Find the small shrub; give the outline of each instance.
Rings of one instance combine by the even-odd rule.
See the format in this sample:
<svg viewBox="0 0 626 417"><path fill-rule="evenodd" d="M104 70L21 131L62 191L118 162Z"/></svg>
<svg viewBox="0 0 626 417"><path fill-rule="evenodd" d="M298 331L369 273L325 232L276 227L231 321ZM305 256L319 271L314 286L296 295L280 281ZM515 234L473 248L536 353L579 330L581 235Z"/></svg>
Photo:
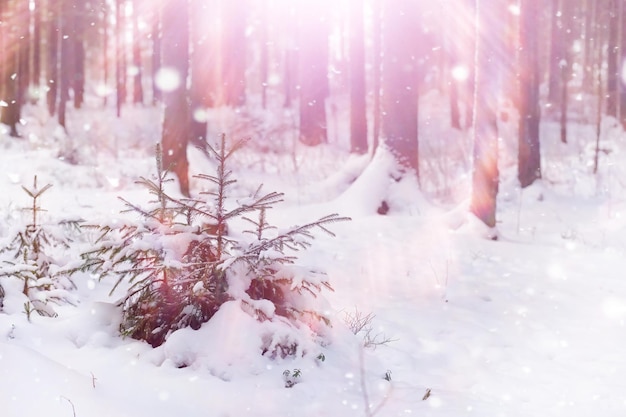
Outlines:
<svg viewBox="0 0 626 417"><path fill-rule="evenodd" d="M129 286L120 304L123 308L122 333L158 346L175 330L186 327L196 329L209 320L225 301L239 299L258 320L271 320L276 314L297 323L330 322L323 314L308 308L307 296L315 297L323 288L332 289L325 276L295 265L294 252L310 247L314 228L333 234L326 226L348 218L330 215L305 225L279 231L268 224L265 217L266 211L282 200L282 194L271 192L263 195L260 186L254 194L243 200L233 200L228 194L235 181L227 163L232 154L245 143L240 141L228 150L223 134L219 150L207 145L217 164L216 175L200 175L196 177L209 185L209 191L201 193L199 198L180 199L167 194L164 184L169 181L168 172L162 168L160 152L157 148L157 177L152 179L141 178L138 183L144 186L155 198L148 207L140 207L124 200L127 210L138 214L141 221L92 226L98 233L95 247L83 254L83 264L77 270L89 271L102 277L113 276L116 280L113 291L123 282ZM233 219L243 219L252 225L252 230L243 230L238 238L230 233L229 224ZM289 342L278 354L286 357L297 351Z"/></svg>
<svg viewBox="0 0 626 417"><path fill-rule="evenodd" d="M381 333L374 333L373 324L374 314L370 313L366 314L356 309L353 314L348 312L344 313L344 322L351 332L355 335L361 335L364 347L374 349L379 346L387 344L396 340L392 339Z"/></svg>
<svg viewBox="0 0 626 417"><path fill-rule="evenodd" d="M68 249L73 240L68 230L73 231L78 229L79 221L73 220L47 224L41 223L40 214L43 210L40 206L40 197L51 187L50 183L39 189L35 175L32 188L22 187L32 201L31 206L23 209L32 213L31 221L23 227L18 228L0 249L0 254L4 255L0 267L0 277L9 277L18 279L22 281L22 292L30 301L26 303L25 311L30 318L31 311L35 311L41 315L50 316L57 315L49 302L60 303L72 302L72 297L68 291L76 287L62 267L64 263L59 254L59 250ZM0 293L0 304L5 295L3 289Z"/></svg>

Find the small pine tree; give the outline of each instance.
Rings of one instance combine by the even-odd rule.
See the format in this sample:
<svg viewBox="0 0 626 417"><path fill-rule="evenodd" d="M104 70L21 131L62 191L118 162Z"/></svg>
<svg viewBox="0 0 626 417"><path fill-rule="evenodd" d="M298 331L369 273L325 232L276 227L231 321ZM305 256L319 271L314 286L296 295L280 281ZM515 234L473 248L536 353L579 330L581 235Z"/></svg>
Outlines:
<svg viewBox="0 0 626 417"><path fill-rule="evenodd" d="M32 201L31 206L23 209L31 212L32 216L30 222L17 230L0 249L0 254L9 255L4 257L0 266L0 277L8 277L20 279L22 283L22 293L29 298L31 305L26 306L28 311L32 309L45 316L56 316L54 309L48 303L53 302L58 304L72 302L72 298L68 290L76 288L66 272L62 269L64 262L55 252L59 249L68 249L73 239L72 235L67 233L68 225L70 230L78 230L79 221L73 220L59 222L51 224L43 224L40 219L40 213L46 211L40 207L40 198L51 187L50 183L39 189L35 175L32 188L22 187ZM4 291L0 291L0 302L4 296Z"/></svg>
<svg viewBox="0 0 626 417"><path fill-rule="evenodd" d="M147 342L154 346L162 344L173 331L186 327L196 329L209 320L226 301L241 300L260 320L269 320L276 314L298 322L309 321L311 317L328 324L329 320L320 313L307 309L306 296L315 296L324 288L331 288L324 275L307 271L303 273L294 263L296 259L291 252L308 248L315 228L334 234L326 227L331 223L348 219L332 214L314 222L268 236L275 229L266 222L266 211L282 200L282 194L274 192L262 194L260 186L248 199L235 201L229 195L230 188L237 182L228 166L229 157L246 142L242 141L227 149L225 136L221 135L220 148L207 147L217 163L216 175L198 175L198 179L206 182L212 187L197 198L178 199L168 194L163 186L170 179L161 164L160 151L157 147L157 175L154 179L141 178L138 182L156 197L146 209L124 200L127 210L139 214L141 221L121 224L92 226L98 230L96 245L83 255L81 270L96 273L101 277L112 276L117 279L112 292L123 282L130 284L120 303L123 311L121 333ZM255 227L241 234L253 238L235 237L229 233L229 223L237 218L246 220ZM250 213L258 213L258 220L252 220ZM259 300L270 301L271 308Z"/></svg>

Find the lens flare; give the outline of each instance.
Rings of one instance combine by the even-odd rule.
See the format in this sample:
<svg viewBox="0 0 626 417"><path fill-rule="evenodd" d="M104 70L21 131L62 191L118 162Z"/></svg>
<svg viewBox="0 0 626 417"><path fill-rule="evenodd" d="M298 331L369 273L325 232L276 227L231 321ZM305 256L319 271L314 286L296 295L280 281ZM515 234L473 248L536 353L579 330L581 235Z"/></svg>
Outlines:
<svg viewBox="0 0 626 417"><path fill-rule="evenodd" d="M463 65L458 65L453 68L452 69L451 73L453 78L454 79L458 81L464 81L468 79L469 77L469 70L467 66Z"/></svg>

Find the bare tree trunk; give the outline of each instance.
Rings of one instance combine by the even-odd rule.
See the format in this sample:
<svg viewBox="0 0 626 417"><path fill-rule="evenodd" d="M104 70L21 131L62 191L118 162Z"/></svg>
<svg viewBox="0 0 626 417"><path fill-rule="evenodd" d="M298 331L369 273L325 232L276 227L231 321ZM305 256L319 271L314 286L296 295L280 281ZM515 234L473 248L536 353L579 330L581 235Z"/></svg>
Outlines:
<svg viewBox="0 0 626 417"><path fill-rule="evenodd" d="M244 105L246 100L246 95L245 91L246 85L245 75L246 65L246 33L247 6L245 0L228 0L222 2L223 21L222 30L222 80L224 91L224 101L226 105L238 107Z"/></svg>
<svg viewBox="0 0 626 417"><path fill-rule="evenodd" d="M124 12L125 0L116 0L115 6L116 20L115 45L116 67L115 75L116 81L116 111L117 117L121 117L121 109L126 100L126 64L124 42L124 29L125 21Z"/></svg>
<svg viewBox="0 0 626 417"><path fill-rule="evenodd" d="M260 72L261 94L262 108L267 109L268 72L269 58L268 27L270 23L268 13L268 2L265 0L259 5L260 9L260 25L259 29L260 31Z"/></svg>
<svg viewBox="0 0 626 417"><path fill-rule="evenodd" d="M598 23L601 19L600 18L601 12L597 6L594 10L594 20L596 23L596 46L597 53L596 68L597 82L596 86L597 90L596 126L596 135L594 159L593 173L597 174L599 166L599 162L600 142L602 130L602 111L604 94L603 93L603 82L602 78L603 66L603 52L602 43L604 39L603 35L604 31L599 27Z"/></svg>
<svg viewBox="0 0 626 417"><path fill-rule="evenodd" d="M350 21L350 43L349 47L350 59L350 132L351 152L359 154L367 153L368 148L367 134L366 101L365 64L364 23L364 17L363 4L360 2L351 2Z"/></svg>
<svg viewBox="0 0 626 417"><path fill-rule="evenodd" d="M417 68L418 62L416 42L407 42L407 37L417 37L416 24L417 14L415 9L402 0L385 0L383 7L383 103L382 124L384 141L401 166L408 170L412 170L419 179L418 117L418 77Z"/></svg>
<svg viewBox="0 0 626 417"><path fill-rule="evenodd" d="M162 62L164 67L175 69L179 77L179 84L172 90L163 91L164 109L162 140L163 164L164 168L175 174L179 181L180 190L183 195L189 196L189 187L187 149L190 133L190 113L186 83L189 71L189 11L187 2L180 3L171 1L164 1L162 11L162 16L168 16L162 19Z"/></svg>
<svg viewBox="0 0 626 417"><path fill-rule="evenodd" d="M32 82L35 87L39 87L40 85L42 72L41 67L41 54L43 9L43 0L36 0L34 4L33 17L33 31L32 48L33 52L32 67Z"/></svg>
<svg viewBox="0 0 626 417"><path fill-rule="evenodd" d="M109 68L109 60L108 56L109 42L109 26L108 22L109 16L109 8L106 1L101 1L102 21L102 27L101 31L102 35L102 43L103 47L102 49L103 71L103 83L104 87L103 102L103 106L106 107L108 102L108 90Z"/></svg>
<svg viewBox="0 0 626 417"><path fill-rule="evenodd" d="M192 54L190 58L191 78L190 96L191 104L191 135L190 140L194 144L202 147L206 145L206 140L208 125L206 115L206 109L210 106L212 102L210 94L212 90L211 74L207 67L215 64L211 60L211 50L214 46L210 41L204 24L207 20L211 11L208 4L205 0L191 0L190 4L191 10L190 20L191 30Z"/></svg>
<svg viewBox="0 0 626 417"><path fill-rule="evenodd" d="M618 46L619 50L618 55L620 58L620 76L617 91L617 109L616 113L621 122L622 126L626 129L626 30L623 25L626 25L625 1L623 0L619 2L618 15L619 25Z"/></svg>
<svg viewBox="0 0 626 417"><path fill-rule="evenodd" d="M538 43L536 28L536 23L539 17L537 0L522 0L521 5L520 44L520 111L518 162L518 177L521 187L525 188L541 177L541 162L539 133L540 109L539 84L540 86Z"/></svg>
<svg viewBox="0 0 626 417"><path fill-rule="evenodd" d="M597 0L584 0L584 36L583 34L584 45L583 54L584 52L583 63L583 80L582 85L585 92L592 92L594 80L593 73L594 69L593 66L594 45L598 42L594 42L596 30L595 29L596 22L593 17L596 16Z"/></svg>
<svg viewBox="0 0 626 417"><path fill-rule="evenodd" d="M499 185L497 108L498 94L497 81L498 73L498 46L494 39L500 39L502 34L498 30L498 22L502 17L500 0L493 4L484 0L476 0L476 44L474 120L474 147L473 151L474 165L472 176L472 193L470 207L470 211L488 227L495 228L496 224L496 203Z"/></svg>
<svg viewBox="0 0 626 417"><path fill-rule="evenodd" d="M8 4L6 1L0 4L0 14L3 24L0 30L2 30L2 39L5 53L2 67L3 71L0 75L0 81L2 84L2 97L0 97L5 103L1 109L0 117L0 121L10 127L10 136L15 137L19 137L17 126L19 119L20 110L19 105L19 61L20 55L19 50L18 31L18 27L25 23L17 21L18 13L11 9L12 4ZM12 46L7 49L7 45Z"/></svg>
<svg viewBox="0 0 626 417"><path fill-rule="evenodd" d="M162 100L162 93L156 81L157 80L158 72L161 67L161 17L159 11L161 8L160 2L163 0L155 0L155 4L152 12L153 14L153 19L151 27L152 53L151 67L152 89L152 101L153 105Z"/></svg>
<svg viewBox="0 0 626 417"><path fill-rule="evenodd" d="M609 0L609 20L608 24L609 28L607 68L606 114L617 118L618 86L620 79L620 66L618 62L620 59L618 42L619 29L618 2L622 0Z"/></svg>
<svg viewBox="0 0 626 417"><path fill-rule="evenodd" d="M74 107L78 109L81 107L84 101L85 77L85 58L86 58L84 45L85 31L86 15L85 3L79 0L74 2L73 10L74 32L72 37L73 41L73 60L74 64L72 85L74 94Z"/></svg>
<svg viewBox="0 0 626 417"><path fill-rule="evenodd" d="M310 146L315 146L327 142L327 123L325 103L329 93L328 88L328 30L327 11L324 4L309 2L300 2L299 7L299 27L301 36L299 36L300 45L299 52L300 101L299 105L300 121L300 142Z"/></svg>
<svg viewBox="0 0 626 417"><path fill-rule="evenodd" d="M66 115L67 103L70 97L70 87L75 76L75 25L76 21L75 16L75 7L74 0L62 0L62 6L61 21L60 28L61 32L60 43L60 75L58 121L60 125L66 128Z"/></svg>
<svg viewBox="0 0 626 417"><path fill-rule="evenodd" d="M548 93L548 102L552 109L555 109L558 104L560 97L560 93L561 67L563 63L565 46L564 37L564 29L562 19L561 0L552 0L551 11L551 24L549 70Z"/></svg>
<svg viewBox="0 0 626 417"><path fill-rule="evenodd" d="M573 66L573 56L569 49L572 39L572 24L575 14L574 4L570 1L564 1L561 12L562 30L562 35L564 46L562 63L560 66L560 90L561 94L560 101L560 137L562 143L567 143L567 130L569 90L569 82L571 78L571 73Z"/></svg>
<svg viewBox="0 0 626 417"><path fill-rule="evenodd" d="M17 96L18 104L18 118L21 114L21 110L28 93L28 88L31 82L31 76L30 72L31 64L30 60L31 48L31 39L30 22L31 12L28 2L17 2L17 18L19 19L18 38L19 49L18 56L18 70L17 74L18 80L18 92Z"/></svg>
<svg viewBox="0 0 626 417"><path fill-rule="evenodd" d="M48 20L47 71L47 99L48 109L50 116L56 115L60 80L59 79L59 54L60 32L59 16L60 12L60 3L54 3L50 2L48 12Z"/></svg>
<svg viewBox="0 0 626 417"><path fill-rule="evenodd" d="M381 128L381 80L382 75L381 71L382 29L382 0L373 0L373 19L372 24L373 46L373 68L372 72L373 80L373 105L372 148L374 153L378 147Z"/></svg>
<svg viewBox="0 0 626 417"><path fill-rule="evenodd" d="M283 107L288 108L292 106L295 93L298 75L298 41L298 31L296 27L298 15L297 7L295 3L290 3L286 11L287 15L286 19L286 44L284 52L284 102Z"/></svg>
<svg viewBox="0 0 626 417"><path fill-rule="evenodd" d="M133 42L133 68L134 72L133 81L133 103L138 104L143 104L144 98L142 82L143 67L141 53L142 44L139 29L139 24L138 19L140 14L144 14L139 9L140 1L136 0L133 0L133 13L132 20Z"/></svg>

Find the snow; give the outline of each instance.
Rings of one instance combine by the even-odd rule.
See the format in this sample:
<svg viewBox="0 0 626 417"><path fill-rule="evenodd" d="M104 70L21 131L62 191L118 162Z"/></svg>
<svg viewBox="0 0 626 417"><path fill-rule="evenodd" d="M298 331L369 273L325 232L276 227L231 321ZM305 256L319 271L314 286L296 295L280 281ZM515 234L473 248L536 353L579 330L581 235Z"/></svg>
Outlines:
<svg viewBox="0 0 626 417"><path fill-rule="evenodd" d="M329 226L337 237L318 232L310 250L299 252L295 270L323 272L335 291L323 291L316 301L333 325L316 334L309 328L275 320L257 321L254 310L273 316L273 305L257 301L249 305L237 300L225 303L212 320L198 330L180 329L158 348L119 335L120 312L115 306L123 292L109 293L116 280L83 275L75 278L74 305L54 305L55 318L24 313L27 300L16 280L1 276L0 282L7 294L0 318L0 415L9 417L202 416L392 416L620 416L626 414L626 327L626 186L625 133L611 123L604 124L599 173L594 176L589 165L595 128L571 123L569 144L559 144L557 123L542 124L544 179L523 192L516 184L512 135L504 140L496 242L485 238L486 231L467 213L469 177L463 160L455 160L457 173L445 183L451 188L420 195L416 180L399 175L388 152L377 152L369 165L366 157L350 157L339 142L317 149L295 149L304 162L294 166L292 154L262 154L251 145L239 152L234 170L241 202L263 182L265 190L285 192L284 202L267 212L267 221L284 231L334 212L353 219ZM21 186L30 186L36 174L40 185L53 184L41 199L46 225L60 219L84 219L89 224L125 224L130 218L119 198L142 205L153 199L134 180L153 175L156 108L130 108L120 121L112 117L112 110L68 112L69 130L76 147L76 163L68 162L66 140L38 108L27 107L22 131L25 139L10 138L5 131L0 138L2 173L0 180L0 226L3 236L28 221L30 213L18 210L30 204ZM363 333L353 335L344 318L355 309L365 315L372 313L371 335L389 343L363 348ZM447 149L440 136L428 134L445 116L433 116L424 136L425 149ZM214 164L198 151L189 150L193 173L213 173ZM261 354L298 340L296 356ZM376 213L383 199L390 205L387 216ZM70 261L80 255L73 247L61 256ZM80 245L92 244L94 237L86 231ZM432 190L444 183L422 182L423 189ZM444 206L434 196L448 195Z"/></svg>

